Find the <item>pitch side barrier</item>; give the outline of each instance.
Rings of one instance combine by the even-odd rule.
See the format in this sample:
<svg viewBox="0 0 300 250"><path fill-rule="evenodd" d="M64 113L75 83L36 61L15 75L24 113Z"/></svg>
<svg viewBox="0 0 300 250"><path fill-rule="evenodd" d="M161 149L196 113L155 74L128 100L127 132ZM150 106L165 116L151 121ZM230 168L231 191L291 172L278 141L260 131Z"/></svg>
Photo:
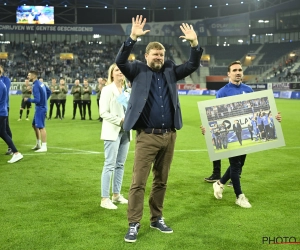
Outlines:
<svg viewBox="0 0 300 250"><path fill-rule="evenodd" d="M266 90L267 89L272 89L274 94L274 98L295 99L300 99L300 83L258 83L254 84L247 84L252 87L254 91ZM177 84L178 88L178 94L181 95L212 95L212 96L216 95L217 90L200 89L200 84ZM25 82L11 82L10 94L15 95L15 94L20 95L22 94L21 87ZM92 93L94 95L96 94L95 90L98 83L89 83L93 90ZM71 89L74 84L68 84L68 94L70 94ZM47 82L44 83L48 86Z"/></svg>
<svg viewBox="0 0 300 250"><path fill-rule="evenodd" d="M300 83L258 83L254 84L247 84L252 87L254 91L257 91L271 89L273 90L274 98L295 99L300 99ZM190 86L193 84L191 84L186 88L183 86L186 84L177 84L179 85L178 90L178 94L181 95L210 95L215 96L217 91L218 90L212 90L196 88L199 84L194 84L194 86Z"/></svg>

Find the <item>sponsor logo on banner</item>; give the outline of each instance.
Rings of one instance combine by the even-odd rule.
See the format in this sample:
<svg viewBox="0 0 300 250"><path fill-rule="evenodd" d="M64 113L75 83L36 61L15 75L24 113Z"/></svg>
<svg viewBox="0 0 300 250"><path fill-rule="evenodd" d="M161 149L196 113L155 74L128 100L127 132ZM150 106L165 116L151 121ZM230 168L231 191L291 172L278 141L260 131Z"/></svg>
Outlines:
<svg viewBox="0 0 300 250"><path fill-rule="evenodd" d="M188 91L189 90L178 90L178 94L181 95L187 95Z"/></svg>
<svg viewBox="0 0 300 250"><path fill-rule="evenodd" d="M257 90L266 90L268 88L267 84L248 84L252 89Z"/></svg>
<svg viewBox="0 0 300 250"><path fill-rule="evenodd" d="M274 90L278 89L276 90L290 89L289 83L272 83L272 89L276 89Z"/></svg>
<svg viewBox="0 0 300 250"><path fill-rule="evenodd" d="M181 89L191 90L200 89L200 84L177 84L178 89L183 90Z"/></svg>
<svg viewBox="0 0 300 250"><path fill-rule="evenodd" d="M280 98L283 98L290 99L292 94L292 91L281 91L280 94Z"/></svg>
<svg viewBox="0 0 300 250"><path fill-rule="evenodd" d="M206 82L228 82L229 80L228 76L224 76L216 75L214 76L206 76ZM255 76L253 75L244 75L243 78L243 82L247 82L252 79L254 79Z"/></svg>

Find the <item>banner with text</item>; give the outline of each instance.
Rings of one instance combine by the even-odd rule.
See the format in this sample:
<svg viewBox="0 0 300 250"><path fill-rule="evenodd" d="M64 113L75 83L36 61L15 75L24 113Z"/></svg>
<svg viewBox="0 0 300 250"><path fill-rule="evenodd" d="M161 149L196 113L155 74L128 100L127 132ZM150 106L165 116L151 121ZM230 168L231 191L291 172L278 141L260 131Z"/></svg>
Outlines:
<svg viewBox="0 0 300 250"><path fill-rule="evenodd" d="M60 34L89 34L112 35L130 35L132 23L122 24L103 24L97 25L93 24L85 25L80 25L76 24L72 25L44 25L22 24L2 24L0 26L0 33L28 33L33 32L39 34ZM193 20L188 20L185 22L192 24L198 36L224 36L249 35L249 13L245 13L231 16L214 18ZM145 30L150 30L149 36L174 36L178 37L183 34L180 28L181 22L154 22L150 23L146 23L144 27Z"/></svg>
<svg viewBox="0 0 300 250"><path fill-rule="evenodd" d="M70 34L91 34L112 35L124 35L124 32L120 24L96 25L34 25L14 24L0 24L0 33L27 33L31 32L45 34L53 33Z"/></svg>

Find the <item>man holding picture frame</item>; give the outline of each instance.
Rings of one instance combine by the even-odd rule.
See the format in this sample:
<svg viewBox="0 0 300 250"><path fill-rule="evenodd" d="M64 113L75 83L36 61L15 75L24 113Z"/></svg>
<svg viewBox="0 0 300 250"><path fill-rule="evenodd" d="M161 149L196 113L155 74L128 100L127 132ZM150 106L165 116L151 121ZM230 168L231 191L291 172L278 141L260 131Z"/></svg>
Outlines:
<svg viewBox="0 0 300 250"><path fill-rule="evenodd" d="M213 185L214 192L214 196L218 199L222 199L222 195L224 188L224 186L229 179L231 179L236 197L236 204L244 208L251 208L251 205L246 197L242 191L241 187L240 178L240 174L246 158L246 154L243 154L227 158L229 159L230 165L223 176L217 181ZM218 91L216 97L220 98L239 95L253 92L252 88L246 84L242 83L243 76L243 72L242 65L240 61L235 61L229 64L227 74L229 78L229 83L227 84ZM279 112L275 118L281 123L281 116ZM201 126L202 134L205 135L205 127Z"/></svg>

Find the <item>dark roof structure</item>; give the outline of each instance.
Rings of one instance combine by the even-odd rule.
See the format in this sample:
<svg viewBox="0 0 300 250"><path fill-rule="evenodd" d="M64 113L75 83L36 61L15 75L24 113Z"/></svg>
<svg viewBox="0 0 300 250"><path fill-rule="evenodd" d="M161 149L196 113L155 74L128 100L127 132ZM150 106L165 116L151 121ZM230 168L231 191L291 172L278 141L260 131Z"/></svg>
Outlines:
<svg viewBox="0 0 300 250"><path fill-rule="evenodd" d="M15 11L17 6L22 5L47 5L55 7L55 23L60 24L87 24L120 23L126 23L130 22L132 16L136 16L137 14L141 14L147 18L151 22L159 22L176 21L209 18L232 15L266 9L275 5L287 2L294 2L295 0L23 0L19 1L15 0L0 0L0 22L12 23L15 22ZM299 10L300 8L300 1L296 0L299 2Z"/></svg>

